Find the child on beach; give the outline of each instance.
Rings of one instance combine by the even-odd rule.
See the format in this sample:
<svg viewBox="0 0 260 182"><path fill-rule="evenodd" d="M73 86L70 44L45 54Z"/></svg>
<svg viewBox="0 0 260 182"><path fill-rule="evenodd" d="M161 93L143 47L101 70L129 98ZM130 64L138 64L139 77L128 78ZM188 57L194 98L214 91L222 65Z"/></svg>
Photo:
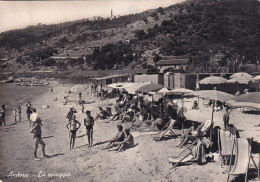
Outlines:
<svg viewBox="0 0 260 182"><path fill-rule="evenodd" d="M73 114L72 118L66 126L67 128L70 132L70 150L74 148L75 141L76 135L77 130L80 128L81 124L76 120L76 116L74 115ZM77 124L79 125L77 128Z"/></svg>
<svg viewBox="0 0 260 182"><path fill-rule="evenodd" d="M70 106L70 109L67 115L67 117L69 120L70 121L71 120L73 115L75 114L73 113L77 113L76 109L72 106Z"/></svg>
<svg viewBox="0 0 260 182"><path fill-rule="evenodd" d="M91 117L91 113L90 111L86 111L86 115L88 116L84 119L84 124L86 128L86 132L88 139L88 147L92 147L93 141L93 130L94 120L92 116Z"/></svg>

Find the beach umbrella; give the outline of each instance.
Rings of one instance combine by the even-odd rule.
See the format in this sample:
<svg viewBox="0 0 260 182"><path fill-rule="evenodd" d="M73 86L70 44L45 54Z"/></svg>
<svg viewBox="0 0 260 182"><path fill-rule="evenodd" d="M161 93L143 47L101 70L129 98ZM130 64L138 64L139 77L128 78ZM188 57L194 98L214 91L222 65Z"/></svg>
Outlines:
<svg viewBox="0 0 260 182"><path fill-rule="evenodd" d="M236 73L230 76L230 78L234 78L240 76L241 76L245 77L249 79L253 78L253 76L247 73L243 72L238 72L240 73Z"/></svg>
<svg viewBox="0 0 260 182"><path fill-rule="evenodd" d="M235 97L235 98L228 101L227 100L227 104L231 106L236 108L239 107L250 107L258 109L260 109L260 92L252 92L250 93L245 94L238 96Z"/></svg>
<svg viewBox="0 0 260 182"><path fill-rule="evenodd" d="M244 76L239 75L227 81L226 83L235 83L237 86L237 92L239 89L239 84L248 84L249 80L250 82L251 80L252 79Z"/></svg>
<svg viewBox="0 0 260 182"><path fill-rule="evenodd" d="M158 91L164 87L164 86L159 84L155 84L151 83L152 84L145 85L136 90L136 93L140 93L145 92L147 93L153 91L157 92Z"/></svg>
<svg viewBox="0 0 260 182"><path fill-rule="evenodd" d="M234 95L219 91L218 92L215 88L214 90L207 90L195 91L191 93L186 94L185 96L196 96L201 98L208 99L212 100L217 101L225 102L234 98L236 97Z"/></svg>
<svg viewBox="0 0 260 182"><path fill-rule="evenodd" d="M257 76L252 78L253 81L260 81L260 75Z"/></svg>
<svg viewBox="0 0 260 182"><path fill-rule="evenodd" d="M135 94L137 92L135 91L142 87L146 85L148 85L152 83L150 82L143 82L141 83L134 83L133 85L126 88L124 88L127 92L131 94Z"/></svg>
<svg viewBox="0 0 260 182"><path fill-rule="evenodd" d="M168 88L164 87L157 92L157 93L161 94L165 94L169 92L170 90Z"/></svg>
<svg viewBox="0 0 260 182"><path fill-rule="evenodd" d="M221 84L226 82L228 80L222 77L216 76L209 76L211 77L207 77L203 79L200 81L198 82L201 84L213 84L211 85L216 84Z"/></svg>
<svg viewBox="0 0 260 182"><path fill-rule="evenodd" d="M183 88L179 88L177 89L173 89L171 90L166 94L171 95L181 95L189 93L194 93L195 91L189 89Z"/></svg>
<svg viewBox="0 0 260 182"><path fill-rule="evenodd" d="M208 90L196 91L193 93L186 94L186 95L190 95L197 96L201 98L213 100L212 109L211 123L213 124L214 114L214 109L216 100L217 101L225 102L227 101L235 98L236 97L232 95L224 92L218 91L217 91L215 87L214 90ZM211 124L210 133L210 142L212 138L212 130L213 128Z"/></svg>

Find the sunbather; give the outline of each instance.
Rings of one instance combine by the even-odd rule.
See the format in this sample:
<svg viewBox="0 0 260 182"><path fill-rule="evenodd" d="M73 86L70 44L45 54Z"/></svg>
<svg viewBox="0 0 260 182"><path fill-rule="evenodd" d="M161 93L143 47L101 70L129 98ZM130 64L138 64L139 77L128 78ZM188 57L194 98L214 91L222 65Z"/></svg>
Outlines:
<svg viewBox="0 0 260 182"><path fill-rule="evenodd" d="M202 128L203 124L201 126L195 127L196 123L195 125L195 122L193 122L191 128L186 132L188 133L184 135L182 140L179 145L176 146L182 148L189 140L193 140L197 138L198 137L200 133L200 129Z"/></svg>
<svg viewBox="0 0 260 182"><path fill-rule="evenodd" d="M118 147L115 149L110 151L116 151L120 152L124 149L133 147L134 145L134 139L131 133L130 134L130 129L125 129L125 136L124 141L119 143Z"/></svg>
<svg viewBox="0 0 260 182"><path fill-rule="evenodd" d="M101 149L103 150L107 149L120 145L121 143L124 139L125 135L123 131L123 126L121 125L117 125L118 132L114 138L110 140L109 139L109 144L104 148Z"/></svg>

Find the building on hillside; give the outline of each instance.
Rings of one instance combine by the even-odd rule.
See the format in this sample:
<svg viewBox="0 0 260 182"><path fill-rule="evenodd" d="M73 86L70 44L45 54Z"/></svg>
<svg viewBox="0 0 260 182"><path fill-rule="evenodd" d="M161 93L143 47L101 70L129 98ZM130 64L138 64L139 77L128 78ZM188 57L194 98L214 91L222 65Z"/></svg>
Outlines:
<svg viewBox="0 0 260 182"><path fill-rule="evenodd" d="M172 68L172 70L185 71L186 71L188 63L189 63L189 58L183 58L172 56L166 56L168 57L163 57L162 60L161 60L156 63L157 69L159 69L161 73L162 72L167 69L170 68Z"/></svg>

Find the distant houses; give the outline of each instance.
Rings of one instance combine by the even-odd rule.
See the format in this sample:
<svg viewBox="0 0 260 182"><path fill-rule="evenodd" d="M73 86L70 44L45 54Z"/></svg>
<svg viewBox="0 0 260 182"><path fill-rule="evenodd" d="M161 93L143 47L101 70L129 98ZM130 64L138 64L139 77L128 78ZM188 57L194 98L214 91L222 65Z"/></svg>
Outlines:
<svg viewBox="0 0 260 182"><path fill-rule="evenodd" d="M164 72L164 70L169 69L181 71L186 71L188 63L189 63L190 59L188 58L172 56L163 56L161 60L156 63L157 69L161 70L160 71L160 72Z"/></svg>

